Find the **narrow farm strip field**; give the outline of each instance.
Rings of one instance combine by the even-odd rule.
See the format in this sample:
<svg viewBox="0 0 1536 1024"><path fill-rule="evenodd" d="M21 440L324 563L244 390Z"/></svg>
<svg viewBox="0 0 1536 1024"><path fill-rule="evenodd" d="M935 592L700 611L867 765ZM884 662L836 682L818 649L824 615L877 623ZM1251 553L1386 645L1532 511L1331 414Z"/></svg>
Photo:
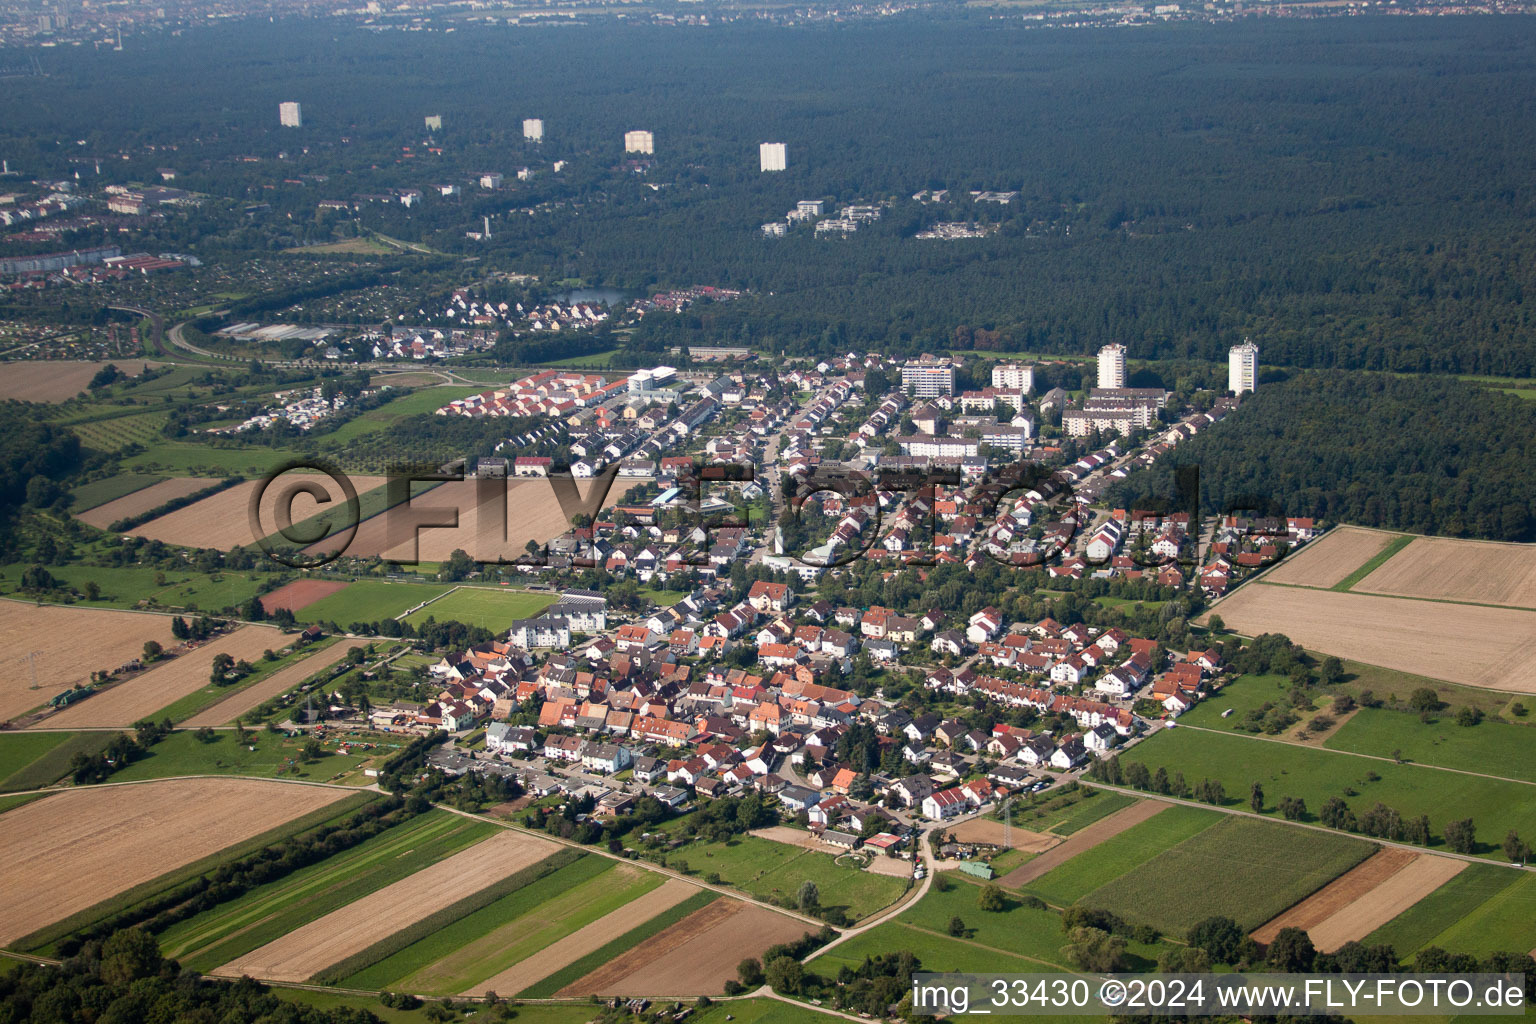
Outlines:
<svg viewBox="0 0 1536 1024"><path fill-rule="evenodd" d="M1504 893L1527 876L1507 868L1471 863L1465 869L1384 924L1378 927L1361 940L1368 945L1384 944L1392 946L1403 960L1410 961L1419 949L1432 945L1441 945L1440 938L1445 932L1489 902L1501 900ZM1454 953L1469 952L1463 947L1441 946Z"/></svg>
<svg viewBox="0 0 1536 1024"><path fill-rule="evenodd" d="M556 844L519 833L501 832L436 864L374 892L223 965L215 973L237 977L244 974L283 981L302 981L320 970L501 878L532 864L556 849Z"/></svg>
<svg viewBox="0 0 1536 1024"><path fill-rule="evenodd" d="M1082 853L1134 826L1167 810L1171 805L1155 801L1141 801L1124 808L1074 833L1064 841L999 879L999 884L1008 888L1020 888L1025 886Z"/></svg>
<svg viewBox="0 0 1536 1024"><path fill-rule="evenodd" d="M152 520L130 531L134 535L177 544L226 550L237 545L252 545L262 538L253 535L249 512L251 499L263 485L262 480L247 480L185 507ZM336 483L322 474L285 473L262 493L259 522L265 534L276 532L275 510L279 497L300 482L312 483L324 488L334 502L345 500ZM292 521L298 525L323 508L308 494L299 494L292 503ZM382 478L358 476L351 479L359 493L375 488L384 482Z"/></svg>
<svg viewBox="0 0 1536 1024"><path fill-rule="evenodd" d="M580 929L542 948L488 979L472 986L466 994L479 994L488 991L519 993L569 964L598 949L617 936L692 896L697 890L693 885L676 879L668 879L663 883Z"/></svg>
<svg viewBox="0 0 1536 1024"><path fill-rule="evenodd" d="M353 848L267 884L172 927L159 936L162 950L194 970L208 970L256 949L356 899L414 873L490 835L495 827L434 809L388 830Z"/></svg>
<svg viewBox="0 0 1536 1024"><path fill-rule="evenodd" d="M1219 914L1233 918L1244 928L1253 928L1309 895L1372 854L1377 847L1361 840L1252 818L1228 816L1214 826L1152 858L1136 870L1111 881L1083 897L1081 903L1110 910L1133 922L1149 924L1167 934L1183 934L1198 920Z"/></svg>
<svg viewBox="0 0 1536 1024"><path fill-rule="evenodd" d="M208 685L214 658L221 653L229 654L236 662L243 660L254 662L262 656L264 649L282 646L282 633L275 628L261 625L245 625L194 650L180 655L165 663L153 666L145 673L88 698L49 717L44 723L50 728L125 727L142 718L151 717L174 702Z"/></svg>
<svg viewBox="0 0 1536 1024"><path fill-rule="evenodd" d="M1312 895L1261 926L1251 934L1255 941L1268 945L1282 928L1295 927L1310 930L1333 916L1417 860L1420 855L1398 848L1384 848ZM1466 862L1448 861L1458 865Z"/></svg>
<svg viewBox="0 0 1536 1024"><path fill-rule="evenodd" d="M1525 873L1495 897L1485 901L1474 909L1464 911L1464 915L1431 940L1428 944L1449 950L1481 955L1504 951L1527 952L1536 947L1536 875Z"/></svg>
<svg viewBox="0 0 1536 1024"><path fill-rule="evenodd" d="M366 646L368 642L361 640L337 642L321 652L278 670L259 682L244 688L193 716L184 723L189 728L226 724L258 707L267 700L296 686L307 678L338 663L352 650Z"/></svg>
<svg viewBox="0 0 1536 1024"><path fill-rule="evenodd" d="M182 477L165 480L75 515L80 521L99 529L106 529L114 522L143 514L171 501L188 496L211 486L217 482L207 478Z"/></svg>
<svg viewBox="0 0 1536 1024"><path fill-rule="evenodd" d="M72 790L10 811L0 832L0 890L6 893L6 912L0 919L0 943L9 943L185 864L263 833L277 825L333 803L349 795L343 790L235 779L174 780L137 786Z"/></svg>
<svg viewBox="0 0 1536 1024"><path fill-rule="evenodd" d="M1309 930L1315 946L1325 952L1334 951L1347 942L1361 940L1377 927L1391 920L1469 867L1468 862L1430 855L1420 855L1417 859L1347 907L1341 909Z"/></svg>
<svg viewBox="0 0 1536 1024"><path fill-rule="evenodd" d="M1075 857L1049 870L1024 887L1025 891L1059 907L1071 905L1093 890L1137 868L1160 853L1215 825L1223 817L1217 812L1181 806L1173 806L1096 844L1085 847L1087 855Z"/></svg>

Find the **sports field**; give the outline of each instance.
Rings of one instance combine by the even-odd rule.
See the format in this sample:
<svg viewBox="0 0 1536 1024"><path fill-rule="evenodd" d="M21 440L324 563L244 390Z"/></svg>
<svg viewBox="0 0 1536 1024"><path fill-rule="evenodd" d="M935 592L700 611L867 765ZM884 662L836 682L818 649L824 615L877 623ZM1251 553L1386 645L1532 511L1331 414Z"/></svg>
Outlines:
<svg viewBox="0 0 1536 1024"><path fill-rule="evenodd" d="M1193 923L1214 915L1226 915L1251 930L1308 896L1369 856L1377 847L1354 838L1245 817L1229 816L1084 896L1082 904L1111 910L1128 920L1151 925L1166 934L1183 935Z"/></svg>
<svg viewBox="0 0 1536 1024"><path fill-rule="evenodd" d="M1399 811L1405 819L1427 813L1431 822L1433 849L1441 846L1441 829L1448 821L1471 818L1478 832L1480 854L1493 856L1507 829L1514 828L1522 835L1536 835L1536 789L1527 783L1484 778L1418 765L1362 758L1331 750L1192 729L1163 730L1124 756L1123 761L1144 763L1152 773L1164 766L1170 775L1181 770L1192 785L1205 777L1221 782L1230 801L1245 803L1252 783L1258 781L1265 791L1265 813L1272 813L1282 796L1301 797L1313 815L1329 797L1341 797L1358 815L1378 801Z"/></svg>
<svg viewBox="0 0 1536 1024"><path fill-rule="evenodd" d="M448 585L402 583L374 580L359 580L336 592L307 605L295 614L300 620L308 622L333 621L344 628L352 622L371 622L395 618L415 606L445 593L450 589Z"/></svg>
<svg viewBox="0 0 1536 1024"><path fill-rule="evenodd" d="M430 617L440 621L456 621L498 632L507 630L514 621L535 616L556 600L554 595L512 590L461 586L406 617L405 621L418 625Z"/></svg>

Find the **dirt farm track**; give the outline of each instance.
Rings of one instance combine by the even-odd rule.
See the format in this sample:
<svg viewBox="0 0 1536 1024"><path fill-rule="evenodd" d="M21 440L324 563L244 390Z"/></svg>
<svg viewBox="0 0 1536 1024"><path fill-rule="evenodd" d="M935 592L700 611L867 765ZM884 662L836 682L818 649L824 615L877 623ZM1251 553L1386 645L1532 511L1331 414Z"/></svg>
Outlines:
<svg viewBox="0 0 1536 1024"><path fill-rule="evenodd" d="M6 912L0 916L0 944L6 944L176 868L246 840L349 795L346 790L241 779L213 778L65 790L8 811L0 835L0 892L6 893Z"/></svg>
<svg viewBox="0 0 1536 1024"><path fill-rule="evenodd" d="M1228 627L1242 634L1282 633L1309 650L1466 685L1536 694L1536 613L1531 611L1267 585L1261 581L1245 585L1213 607Z"/></svg>

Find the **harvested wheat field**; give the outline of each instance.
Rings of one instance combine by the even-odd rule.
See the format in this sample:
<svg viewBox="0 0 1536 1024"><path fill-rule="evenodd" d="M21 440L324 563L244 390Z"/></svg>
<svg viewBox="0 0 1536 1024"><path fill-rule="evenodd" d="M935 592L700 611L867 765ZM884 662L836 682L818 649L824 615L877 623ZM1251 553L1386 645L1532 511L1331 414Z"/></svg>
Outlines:
<svg viewBox="0 0 1536 1024"><path fill-rule="evenodd" d="M455 549L462 549L478 560L515 559L525 555L528 541L547 542L572 528L551 483L544 479L459 481L445 483L412 500L410 517L403 506L364 521L346 552L357 557L379 556L408 563L417 560L433 562L445 561ZM497 502L486 504L483 514L479 508L478 486L483 482L494 488L506 487L503 523ZM458 527L412 527L412 517L444 518L456 510ZM606 508L618 502L639 480L615 480L602 505ZM306 549L309 554L334 549L334 542L322 541ZM594 484L582 480L577 490L584 499Z"/></svg>
<svg viewBox="0 0 1536 1024"><path fill-rule="evenodd" d="M1160 801L1142 800L1085 827L1013 871L998 879L998 884L1010 888L1020 888L1035 880L1054 868L1131 827L1160 813L1172 805Z"/></svg>
<svg viewBox="0 0 1536 1024"><path fill-rule="evenodd" d="M174 512L159 517L132 530L130 534L182 545L226 550L237 545L250 546L258 542L249 519L249 502L264 481L248 480ZM344 506L345 496L335 481L325 475L294 472L281 475L264 491L259 521L264 537L277 533L275 512L278 496L297 483L307 482L319 484L331 498L331 502L321 507L311 495L300 493L293 499L291 511L292 523L299 524L322 511ZM359 496L383 484L383 477L350 477Z"/></svg>
<svg viewBox="0 0 1536 1024"><path fill-rule="evenodd" d="M619 994L649 998L719 994L728 980L736 977L736 967L743 958L759 955L770 945L799 939L808 928L802 921L736 900L719 899L660 932L642 945L556 993L561 997Z"/></svg>
<svg viewBox="0 0 1536 1024"><path fill-rule="evenodd" d="M1005 828L1002 822L988 818L973 818L946 830L958 841L964 843L989 844L999 846L1004 844ZM1038 853L1052 848L1062 841L1061 837L1044 833L1035 832L1015 827L1008 832L1011 848Z"/></svg>
<svg viewBox="0 0 1536 1024"><path fill-rule="evenodd" d="M349 585L349 581L310 579L299 579L270 592L259 599L265 614L270 615L280 609L296 612L319 600L345 588Z"/></svg>
<svg viewBox="0 0 1536 1024"><path fill-rule="evenodd" d="M106 530L113 522L144 514L170 501L185 497L216 484L217 480L209 478L184 477L164 480L107 503L77 514L76 518L90 526Z"/></svg>
<svg viewBox="0 0 1536 1024"><path fill-rule="evenodd" d="M126 727L136 721L148 717L189 694L209 685L212 663L217 653L227 653L237 662L243 659L255 663L267 648L282 646L282 635L274 626L246 625L168 661L151 666L148 671L104 690L45 719L42 724L50 728Z"/></svg>
<svg viewBox="0 0 1536 1024"><path fill-rule="evenodd" d="M1360 581L1352 591L1529 608L1536 608L1536 545L1425 537L1419 537Z"/></svg>
<svg viewBox="0 0 1536 1024"><path fill-rule="evenodd" d="M1320 951L1330 953L1349 941L1360 939L1402 913L1467 867L1464 861L1394 848L1384 849L1252 933L1254 940L1268 944L1283 927L1302 927Z"/></svg>
<svg viewBox="0 0 1536 1024"><path fill-rule="evenodd" d="M1303 590L1260 583L1245 585L1213 608L1231 629L1244 634L1280 633L1310 650L1466 685L1536 694L1536 612L1410 600L1355 593Z"/></svg>
<svg viewBox="0 0 1536 1024"><path fill-rule="evenodd" d="M475 986L468 996L486 992L511 993L520 992L583 957L594 952L625 933L694 895L698 890L693 884L670 878L659 887L645 893L624 906L581 928Z"/></svg>
<svg viewBox="0 0 1536 1024"><path fill-rule="evenodd" d="M506 830L305 925L211 972L225 976L249 975L255 978L299 982L384 938L540 860L558 849L554 842Z"/></svg>
<svg viewBox="0 0 1536 1024"><path fill-rule="evenodd" d="M153 614L62 606L44 606L0 599L0 661L7 669L0 673L0 719L8 720L40 705L73 685L89 681L92 670L114 669L141 656L145 641L153 640L167 647L177 642L172 636L169 616ZM35 670L38 689L32 689L32 674Z"/></svg>
<svg viewBox="0 0 1536 1024"><path fill-rule="evenodd" d="M0 944L6 944L188 863L244 841L349 795L346 790L245 779L200 779L66 790L7 812L0 836L0 891L6 892L6 912L0 916Z"/></svg>
<svg viewBox="0 0 1536 1024"><path fill-rule="evenodd" d="M1329 531L1321 538L1309 543L1264 575L1265 581L1320 588L1329 588L1339 583L1383 549L1396 535L1388 532L1344 526Z"/></svg>
<svg viewBox="0 0 1536 1024"><path fill-rule="evenodd" d="M366 646L366 641L356 640L336 643L317 654L285 667L259 682L243 689L214 705L205 709L181 724L188 728L224 725L254 709L270 698L296 686L306 678L331 666L343 659L350 650Z"/></svg>
<svg viewBox="0 0 1536 1024"><path fill-rule="evenodd" d="M139 377L146 362L138 357L120 360L102 361L57 360L8 361L4 365L4 373L0 375L0 400L17 399L33 402L62 402L84 391L95 374L110 362L128 377ZM165 364L147 363L153 368Z"/></svg>

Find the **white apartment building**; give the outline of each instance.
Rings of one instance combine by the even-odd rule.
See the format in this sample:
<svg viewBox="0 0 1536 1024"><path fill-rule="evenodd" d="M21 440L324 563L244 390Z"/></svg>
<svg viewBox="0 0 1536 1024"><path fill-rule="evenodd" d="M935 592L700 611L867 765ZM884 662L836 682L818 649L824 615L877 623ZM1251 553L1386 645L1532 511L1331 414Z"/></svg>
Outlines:
<svg viewBox="0 0 1536 1024"><path fill-rule="evenodd" d="M526 141L542 142L544 135L544 125L542 119L534 118L523 119L523 136Z"/></svg>
<svg viewBox="0 0 1536 1024"><path fill-rule="evenodd" d="M654 154L654 139L652 131L634 130L625 133L624 138L625 153L636 153L650 155Z"/></svg>
<svg viewBox="0 0 1536 1024"><path fill-rule="evenodd" d="M1241 344L1229 349L1229 377L1228 390L1238 395L1256 390L1259 347L1247 339Z"/></svg>
<svg viewBox="0 0 1536 1024"><path fill-rule="evenodd" d="M280 124L284 127L302 127L302 120L301 103L294 101L280 102Z"/></svg>
<svg viewBox="0 0 1536 1024"><path fill-rule="evenodd" d="M1098 388L1120 389L1125 387L1126 375L1125 346L1117 343L1104 346L1098 353Z"/></svg>
<svg viewBox="0 0 1536 1024"><path fill-rule="evenodd" d="M442 128L442 119L441 115L428 115L424 117L424 127L429 131L440 131Z"/></svg>
<svg viewBox="0 0 1536 1024"><path fill-rule="evenodd" d="M787 145L783 143L761 143L760 148L760 172L780 172L785 170L787 165Z"/></svg>
<svg viewBox="0 0 1536 1024"><path fill-rule="evenodd" d="M903 389L918 398L928 398L954 395L954 367L951 363L940 360L920 360L903 364L901 371Z"/></svg>
<svg viewBox="0 0 1536 1024"><path fill-rule="evenodd" d="M1032 393L1034 389L1034 366L1025 364L1008 363L995 366L992 371L992 387L1002 390L1016 391L1022 393Z"/></svg>

